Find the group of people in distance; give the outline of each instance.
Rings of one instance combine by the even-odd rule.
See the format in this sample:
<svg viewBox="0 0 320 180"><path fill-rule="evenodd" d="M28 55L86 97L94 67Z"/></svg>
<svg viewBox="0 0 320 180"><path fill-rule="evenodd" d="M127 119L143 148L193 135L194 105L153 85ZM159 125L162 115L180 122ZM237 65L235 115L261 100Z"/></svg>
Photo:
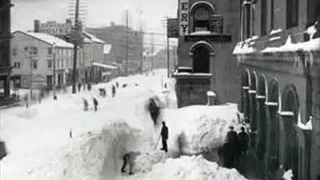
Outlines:
<svg viewBox="0 0 320 180"><path fill-rule="evenodd" d="M227 134L226 141L223 146L219 147L218 153L221 159L223 159L223 166L227 168L234 168L238 167L239 163L239 160L240 156L246 156L247 154L249 139L249 135L245 132L245 128L241 126L241 131L239 134L235 131L233 125L228 128L230 129Z"/></svg>

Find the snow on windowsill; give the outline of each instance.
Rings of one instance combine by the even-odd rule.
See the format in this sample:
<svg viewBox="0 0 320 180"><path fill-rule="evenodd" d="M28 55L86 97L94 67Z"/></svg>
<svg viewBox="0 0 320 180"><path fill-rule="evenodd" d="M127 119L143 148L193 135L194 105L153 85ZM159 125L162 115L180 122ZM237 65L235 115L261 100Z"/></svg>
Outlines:
<svg viewBox="0 0 320 180"><path fill-rule="evenodd" d="M209 35L212 33L209 31L197 31L195 32L189 34L191 35Z"/></svg>
<svg viewBox="0 0 320 180"><path fill-rule="evenodd" d="M212 74L210 73L195 73L181 72L176 72L174 73L173 74L173 75L178 76L212 76Z"/></svg>
<svg viewBox="0 0 320 180"><path fill-rule="evenodd" d="M262 95L257 95L256 98L259 99L265 99L267 97Z"/></svg>
<svg viewBox="0 0 320 180"><path fill-rule="evenodd" d="M266 102L265 104L268 106L278 106L278 103L276 102Z"/></svg>
<svg viewBox="0 0 320 180"><path fill-rule="evenodd" d="M208 91L207 94L207 96L214 97L216 97L216 94L212 91Z"/></svg>
<svg viewBox="0 0 320 180"><path fill-rule="evenodd" d="M301 129L304 130L311 130L313 129L312 124L313 118L311 115L307 123L306 124L302 123L300 111L299 113L297 126Z"/></svg>
<svg viewBox="0 0 320 180"><path fill-rule="evenodd" d="M242 89L247 90L250 88L247 86L242 86Z"/></svg>
<svg viewBox="0 0 320 180"><path fill-rule="evenodd" d="M278 113L282 116L294 116L294 112L290 111L282 111Z"/></svg>
<svg viewBox="0 0 320 180"><path fill-rule="evenodd" d="M279 36L275 36L277 37L273 37L268 40L270 41L275 41L281 39L281 37Z"/></svg>
<svg viewBox="0 0 320 180"><path fill-rule="evenodd" d="M249 94L256 94L256 90L249 90Z"/></svg>
<svg viewBox="0 0 320 180"><path fill-rule="evenodd" d="M312 39L310 41L293 44L292 41L290 34L285 44L279 47L268 47L261 51L263 53L281 52L295 52L300 50L307 51L319 51L320 47L320 38Z"/></svg>
<svg viewBox="0 0 320 180"><path fill-rule="evenodd" d="M280 27L279 29L273 30L270 31L270 35L276 34L277 33L282 32L282 29Z"/></svg>
<svg viewBox="0 0 320 180"><path fill-rule="evenodd" d="M284 180L292 180L293 176L293 174L292 169L290 169L284 173L282 177Z"/></svg>

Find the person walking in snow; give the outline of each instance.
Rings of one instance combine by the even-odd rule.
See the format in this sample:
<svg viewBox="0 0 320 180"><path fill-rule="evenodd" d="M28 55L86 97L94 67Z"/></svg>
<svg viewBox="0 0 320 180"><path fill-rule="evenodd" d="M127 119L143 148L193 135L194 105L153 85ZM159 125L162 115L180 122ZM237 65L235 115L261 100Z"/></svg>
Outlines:
<svg viewBox="0 0 320 180"><path fill-rule="evenodd" d="M150 98L149 100L148 107L149 112L152 119L155 125L157 124L157 120L160 114L160 108L157 104L154 98Z"/></svg>
<svg viewBox="0 0 320 180"><path fill-rule="evenodd" d="M78 90L80 93L81 89L81 83L78 83Z"/></svg>
<svg viewBox="0 0 320 180"><path fill-rule="evenodd" d="M85 98L83 99L84 105L84 111L88 111L88 102Z"/></svg>
<svg viewBox="0 0 320 180"><path fill-rule="evenodd" d="M241 127L241 131L238 136L238 141L239 145L240 155L243 156L247 154L248 145L249 139L249 135L245 132L245 128L243 127Z"/></svg>
<svg viewBox="0 0 320 180"><path fill-rule="evenodd" d="M122 157L123 161L123 164L121 169L121 173L123 173L127 172L126 169L126 168L129 163L129 170L128 174L130 175L134 174L133 169L135 162L136 157L141 154L139 153L141 152L132 152L132 151L127 153Z"/></svg>
<svg viewBox="0 0 320 180"><path fill-rule="evenodd" d="M165 122L163 120L162 125L163 125L161 131L162 146L161 150L164 150L167 154L168 150L167 144L169 129L168 131L168 127L167 127Z"/></svg>
<svg viewBox="0 0 320 180"><path fill-rule="evenodd" d="M97 111L98 106L98 102L96 98L93 98L94 110Z"/></svg>
<svg viewBox="0 0 320 180"><path fill-rule="evenodd" d="M116 89L115 85L112 85L112 97L114 97L116 93Z"/></svg>
<svg viewBox="0 0 320 180"><path fill-rule="evenodd" d="M232 152L230 154L231 157L230 158L231 163L234 168L238 163L239 155L240 150L239 152L238 139L238 137L237 132L234 131L234 127L232 126L230 126L229 129L230 129L228 133L227 134L227 142L229 146L232 150Z"/></svg>
<svg viewBox="0 0 320 180"><path fill-rule="evenodd" d="M119 84L120 83L116 82L116 87L119 88Z"/></svg>

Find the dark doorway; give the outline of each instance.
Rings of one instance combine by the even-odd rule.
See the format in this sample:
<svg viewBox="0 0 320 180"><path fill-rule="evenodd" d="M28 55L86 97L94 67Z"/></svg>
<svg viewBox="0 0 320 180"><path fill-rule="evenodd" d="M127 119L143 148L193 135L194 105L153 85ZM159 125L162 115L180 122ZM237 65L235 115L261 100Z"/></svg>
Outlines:
<svg viewBox="0 0 320 180"><path fill-rule="evenodd" d="M53 76L51 75L47 75L47 87L48 89L52 89L53 81Z"/></svg>
<svg viewBox="0 0 320 180"><path fill-rule="evenodd" d="M201 47L196 47L194 51L193 64L193 72L196 73L209 73L210 69L210 52L208 48L200 46Z"/></svg>

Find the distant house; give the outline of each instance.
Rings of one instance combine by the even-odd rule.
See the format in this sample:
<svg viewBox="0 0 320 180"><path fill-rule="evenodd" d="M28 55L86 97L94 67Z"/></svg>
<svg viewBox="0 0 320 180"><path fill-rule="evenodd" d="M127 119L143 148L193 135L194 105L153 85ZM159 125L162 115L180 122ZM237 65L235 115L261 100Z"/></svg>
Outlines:
<svg viewBox="0 0 320 180"><path fill-rule="evenodd" d="M67 79L71 77L71 72L73 56L73 45L69 43L54 36L42 33L26 32L21 31L17 31L13 33L11 50L12 62L11 62L13 67L12 72L12 76L18 80L19 87L26 88L46 88L51 89L53 86L54 63L56 68L56 84L58 88L67 85Z"/></svg>

